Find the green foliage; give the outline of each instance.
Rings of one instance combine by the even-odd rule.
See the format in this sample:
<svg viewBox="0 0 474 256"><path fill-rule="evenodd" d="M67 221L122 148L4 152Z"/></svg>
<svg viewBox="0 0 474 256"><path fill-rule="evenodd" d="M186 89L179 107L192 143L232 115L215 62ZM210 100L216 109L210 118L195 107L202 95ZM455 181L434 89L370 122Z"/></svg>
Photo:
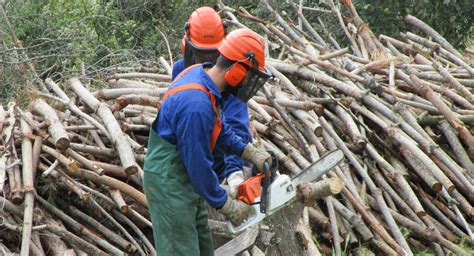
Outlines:
<svg viewBox="0 0 474 256"><path fill-rule="evenodd" d="M449 41L454 47L462 49L466 46L467 40L471 35L472 38L474 31L474 5L472 1L466 0L353 0L354 4L360 15L369 25L372 30L377 34L385 34L391 36L398 37L399 32L403 32L414 29L407 26L403 21L404 17L409 14L415 16L429 25Z"/></svg>
<svg viewBox="0 0 474 256"><path fill-rule="evenodd" d="M80 74L81 68L81 63L85 63L86 73L89 76L104 74L104 68L121 65L130 67L134 63L140 63L144 65L154 65L159 56L164 55L169 59L166 43L158 29L167 37L174 57L180 53L179 42L182 35L182 28L184 23L195 8L204 5L211 5L215 2L209 0L193 1L179 0L171 1L161 0L157 1L147 0L20 0L7 2L5 8L10 21L28 56L32 61L38 74L43 78L50 77L56 79ZM13 41L4 23L0 23L0 32L5 43L10 49L5 49L0 46L0 79L4 85L1 89L0 101L14 97L24 86L25 80L17 75L21 73L16 69L15 64L20 64L24 58L15 55L13 48Z"/></svg>
<svg viewBox="0 0 474 256"><path fill-rule="evenodd" d="M5 2L5 9L17 36L21 41L28 56L41 78L50 77L56 79L78 75L81 70L81 63L85 64L85 71L89 78L106 74L114 66L130 66L137 63L141 65L155 65L159 55L169 59L167 48L163 35L167 37L174 60L181 56L180 45L184 23L194 9L203 5L214 6L216 0L90 0L17 0ZM361 16L376 34L382 33L397 37L399 32L413 29L407 28L403 21L404 15L411 14L428 23L456 47L460 48L473 44L474 30L474 6L471 1L451 0L387 0L353 0ZM0 41L4 42L8 49L0 45L0 102L18 95L25 86L25 79L18 70L18 65L24 64L24 56L13 48L13 41L4 22L0 22ZM331 33L342 43L347 41L333 13L304 10L305 14L308 19L323 36L317 18L321 18ZM247 0L225 1L225 3L234 8L243 7L254 15L269 22L275 22L258 1ZM292 17L292 9L286 1L270 0L272 6L280 13L284 11ZM316 1L304 0L304 6L328 9L324 0ZM240 21L259 32L257 25L240 17ZM342 6L343 14L348 17L347 11ZM471 40L467 40L470 34Z"/></svg>

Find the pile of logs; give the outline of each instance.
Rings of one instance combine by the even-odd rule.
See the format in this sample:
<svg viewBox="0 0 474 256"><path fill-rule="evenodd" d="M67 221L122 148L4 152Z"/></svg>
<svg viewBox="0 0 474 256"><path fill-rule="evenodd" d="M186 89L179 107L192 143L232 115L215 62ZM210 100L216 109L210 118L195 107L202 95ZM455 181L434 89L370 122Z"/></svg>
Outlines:
<svg viewBox="0 0 474 256"><path fill-rule="evenodd" d="M213 234L230 242L217 246L216 255L244 252L248 255L311 255L356 252L367 254L406 255L428 250L440 255L473 253L474 186L474 82L473 51L468 49L463 56L431 27L412 16L405 17L405 22L422 33L403 32L398 39L383 35L375 36L359 16L350 1L341 1L351 17L344 20L338 2L327 1L327 7L339 21L349 46L342 49L321 20L314 26L309 23L298 6L292 3L294 16L278 12L264 0L260 4L266 8L268 21L254 16L243 8L236 9L220 4L222 16L239 28L251 23L260 28L270 52L266 62L274 77L248 102L252 134L256 143L276 153L282 172L294 175L302 171L327 151L340 148L347 159L323 179L339 178L345 185L340 193L326 197L311 205L293 204L261 224L237 235L228 233L222 220L210 220ZM20 253L24 255L95 255L154 254L150 219L141 181L149 128L157 114L162 97L170 82L171 66L161 57L163 74L138 72L116 73L105 77L110 88L94 90L78 77L57 83L53 80L37 81L39 91L34 91L28 111L12 102L0 108L0 254Z"/></svg>

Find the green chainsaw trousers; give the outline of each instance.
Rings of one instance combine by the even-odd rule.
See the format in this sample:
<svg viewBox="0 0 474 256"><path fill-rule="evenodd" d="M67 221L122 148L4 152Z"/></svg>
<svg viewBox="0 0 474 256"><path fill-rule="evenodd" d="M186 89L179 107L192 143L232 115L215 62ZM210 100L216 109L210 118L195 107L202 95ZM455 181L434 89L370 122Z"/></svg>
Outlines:
<svg viewBox="0 0 474 256"><path fill-rule="evenodd" d="M144 191L147 199L153 226L153 233L157 253L159 256L174 255L184 255L188 256L195 255L214 255L213 243L210 229L208 223L207 204L203 198L195 192L191 184L189 176L178 152L177 147L156 134L154 130L150 129L147 155L145 160L144 169Z"/></svg>

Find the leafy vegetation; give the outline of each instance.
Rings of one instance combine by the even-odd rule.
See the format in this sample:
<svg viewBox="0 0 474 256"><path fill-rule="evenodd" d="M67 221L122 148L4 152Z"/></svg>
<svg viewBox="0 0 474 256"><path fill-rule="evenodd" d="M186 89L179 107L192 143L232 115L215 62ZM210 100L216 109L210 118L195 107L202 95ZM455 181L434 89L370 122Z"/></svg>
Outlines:
<svg viewBox="0 0 474 256"><path fill-rule="evenodd" d="M216 0L202 0L198 1L182 0L169 1L165 0L17 0L6 2L4 7L17 36L22 43L25 51L41 77L51 77L55 79L80 74L82 62L86 73L90 78L102 73L113 67L133 63L139 63L146 66L155 66L159 56L169 57L165 35L174 59L180 54L179 43L183 32L182 27L192 11L202 5L214 5ZM375 0L354 0L356 7L363 19L367 21L374 32L397 37L397 33L408 30L402 19L407 13L416 16L432 26L457 47L462 48L468 43L468 38L474 34L474 6L471 1L449 0L391 0L387 1ZM24 59L14 47L14 43L3 21L0 25L0 38L4 43L0 48L0 80L2 84L0 91L0 101L15 97L24 88L24 78L19 76L18 65L23 64ZM305 11L313 24L317 24L316 17L320 17L336 37L344 37L333 15L329 12ZM248 10L260 17L265 17L266 12L259 7L258 0L223 1L232 7L243 6ZM285 1L272 0L272 5L279 11L286 11L291 15L291 9ZM314 1L304 0L304 6L328 9L324 1Z"/></svg>

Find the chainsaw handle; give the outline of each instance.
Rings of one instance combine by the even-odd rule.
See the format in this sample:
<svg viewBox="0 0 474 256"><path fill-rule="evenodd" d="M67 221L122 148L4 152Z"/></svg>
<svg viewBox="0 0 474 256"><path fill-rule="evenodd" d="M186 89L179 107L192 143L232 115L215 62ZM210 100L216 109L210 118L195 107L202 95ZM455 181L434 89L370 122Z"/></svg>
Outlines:
<svg viewBox="0 0 474 256"><path fill-rule="evenodd" d="M260 212L262 213L266 213L266 211L268 188L270 185L272 181L272 173L270 169L270 166L267 161L266 163L265 161L263 170L264 174L264 177L262 187L261 197L260 204Z"/></svg>
<svg viewBox="0 0 474 256"><path fill-rule="evenodd" d="M272 165L267 167L273 172L273 170L278 170L278 160L275 153L272 151L269 150L267 151L271 156ZM256 166L254 164L251 171L251 176L256 176L260 173L264 172L264 170L258 170ZM269 165L267 160L265 163L264 161L264 167L265 165Z"/></svg>

